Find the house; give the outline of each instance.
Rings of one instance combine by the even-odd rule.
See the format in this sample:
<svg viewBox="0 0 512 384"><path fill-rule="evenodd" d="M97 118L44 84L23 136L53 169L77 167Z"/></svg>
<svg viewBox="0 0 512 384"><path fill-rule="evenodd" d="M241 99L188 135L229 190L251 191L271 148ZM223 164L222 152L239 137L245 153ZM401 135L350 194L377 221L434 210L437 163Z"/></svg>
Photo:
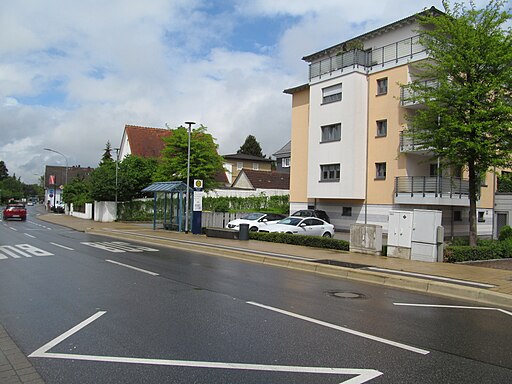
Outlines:
<svg viewBox="0 0 512 384"><path fill-rule="evenodd" d="M348 230L353 223L381 224L386 232L390 210L434 209L442 211L442 221L446 236L467 235L469 216L468 181L460 170L442 168L438 159L433 157L429 150L407 140L402 132L408 128L406 116L422 106L411 102L404 87L399 86L415 80L414 63L428 58L426 50L419 44L417 14L303 57L309 65L309 82L283 91L292 96L290 211L309 208L326 210L337 229ZM494 176L488 173L478 203L478 235L488 235L492 232L494 216ZM439 13L438 9L432 8L423 12Z"/></svg>
<svg viewBox="0 0 512 384"><path fill-rule="evenodd" d="M145 158L156 158L160 157L160 152L164 149L165 145L163 138L168 137L173 132L169 129L155 128L130 125L125 125L120 147L119 150L119 160L123 159L130 154Z"/></svg>
<svg viewBox="0 0 512 384"><path fill-rule="evenodd" d="M162 150L164 149L165 145L164 139L172 134L172 130L169 129L146 127L130 125L125 125L125 127L121 141L118 157L121 162L128 154L145 158L159 158ZM216 182L223 186L229 185L228 176L223 172L219 172L215 176Z"/></svg>
<svg viewBox="0 0 512 384"><path fill-rule="evenodd" d="M45 200L44 198L45 204L49 203L52 208L56 203L60 203L62 200L62 194L64 186L77 178L84 179L88 178L94 168L88 167L74 166L70 167L62 166L53 166L47 165L45 168L44 180Z"/></svg>
<svg viewBox="0 0 512 384"><path fill-rule="evenodd" d="M234 154L224 155L225 164L224 165L228 175L228 179L231 183L235 180L242 169L248 169L258 171L264 171L269 172L272 170L272 166L273 160L262 157L238 153Z"/></svg>
<svg viewBox="0 0 512 384"><path fill-rule="evenodd" d="M291 151L291 141L289 141L289 142L276 152L272 155L276 158L276 169L279 173L280 172L290 173Z"/></svg>

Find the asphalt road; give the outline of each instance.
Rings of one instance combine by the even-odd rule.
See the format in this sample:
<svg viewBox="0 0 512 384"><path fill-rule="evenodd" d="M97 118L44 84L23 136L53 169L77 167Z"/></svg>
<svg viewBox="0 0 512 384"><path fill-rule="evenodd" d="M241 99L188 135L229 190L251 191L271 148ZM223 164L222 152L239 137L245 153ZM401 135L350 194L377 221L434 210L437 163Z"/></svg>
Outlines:
<svg viewBox="0 0 512 384"><path fill-rule="evenodd" d="M476 309L474 304L296 271L156 246L151 247L89 235L39 221L31 214L26 222L9 221L0 226L0 321L47 383L423 383L512 383L512 313L501 309Z"/></svg>

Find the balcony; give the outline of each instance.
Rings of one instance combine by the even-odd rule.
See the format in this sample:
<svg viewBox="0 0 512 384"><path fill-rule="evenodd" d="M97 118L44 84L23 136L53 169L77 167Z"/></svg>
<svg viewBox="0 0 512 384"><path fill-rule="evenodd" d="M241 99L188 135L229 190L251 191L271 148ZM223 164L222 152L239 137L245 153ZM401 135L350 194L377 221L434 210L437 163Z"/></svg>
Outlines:
<svg viewBox="0 0 512 384"><path fill-rule="evenodd" d="M336 71L342 71L346 68L362 68L365 70L370 70L376 67L383 67L390 64L397 64L414 58L421 55L421 57L425 56L426 49L419 44L419 36L414 36L382 47L371 50L365 50L355 49L347 52L339 53L335 55L316 62L312 62L309 67L309 80L316 79L320 79L326 75L330 75Z"/></svg>
<svg viewBox="0 0 512 384"><path fill-rule="evenodd" d="M395 178L395 204L431 205L456 206L469 207L469 182L465 179L452 177L420 176L404 176Z"/></svg>
<svg viewBox="0 0 512 384"><path fill-rule="evenodd" d="M405 108L413 108L411 109L421 108L424 104L418 99L419 93L415 92L410 88L406 85L401 87L400 105ZM437 81L433 80L427 80L417 83L426 87L433 87L431 88L437 87Z"/></svg>
<svg viewBox="0 0 512 384"><path fill-rule="evenodd" d="M413 138L408 136L405 131L401 131L399 136L400 144L400 153L426 154L430 154L430 148L425 146Z"/></svg>

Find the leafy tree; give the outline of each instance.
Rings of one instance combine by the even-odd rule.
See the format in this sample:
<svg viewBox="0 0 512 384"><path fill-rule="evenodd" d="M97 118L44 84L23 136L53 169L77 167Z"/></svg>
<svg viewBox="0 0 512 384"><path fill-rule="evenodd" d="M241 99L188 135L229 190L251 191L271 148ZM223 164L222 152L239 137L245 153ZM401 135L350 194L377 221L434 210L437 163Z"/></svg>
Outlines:
<svg viewBox="0 0 512 384"><path fill-rule="evenodd" d="M8 177L8 170L4 162L5 161L0 161L0 180L3 180Z"/></svg>
<svg viewBox="0 0 512 384"><path fill-rule="evenodd" d="M19 200L25 197L24 192L24 184L14 176L9 176L2 180L0 182L1 198L4 202L10 199Z"/></svg>
<svg viewBox="0 0 512 384"><path fill-rule="evenodd" d="M112 153L111 155L112 148L110 142L111 141L107 141L102 158L100 165L107 162L113 162Z"/></svg>
<svg viewBox="0 0 512 384"><path fill-rule="evenodd" d="M191 186L193 179L202 179L204 184L204 189L211 189L216 187L215 176L217 173L223 171L223 159L217 152L218 145L215 143L215 139L207 132L207 128L202 125L198 128L193 129L191 133L190 154L190 184ZM166 145L162 151L160 160L154 177L154 181L181 181L186 182L187 172L188 130L183 127L177 127L168 137L164 138Z"/></svg>
<svg viewBox="0 0 512 384"><path fill-rule="evenodd" d="M467 172L469 180L470 218L469 223L470 245L475 246L477 238L477 227L476 204L479 194L482 176L493 167L507 167L511 166L512 136L512 111L511 94L512 72L512 42L509 29L503 29L503 25L511 18L511 14L503 9L504 1L491 0L484 9L476 9L474 3L470 2L470 10L462 4L457 4L451 9L448 1L443 2L446 13L441 15L425 14L419 22L427 28L420 31L420 42L427 49L430 59L418 64L417 78L409 86L413 101L420 101L425 107L408 116L413 129L408 132L413 139L432 149L433 155L442 159L445 164L464 168Z"/></svg>
<svg viewBox="0 0 512 384"><path fill-rule="evenodd" d="M259 143L253 135L248 135L244 143L236 153L250 155L264 158L265 156L263 155L261 147Z"/></svg>
<svg viewBox="0 0 512 384"><path fill-rule="evenodd" d="M145 158L129 155L119 164L118 173L118 201L129 201L135 198L143 197L141 190L152 183L153 175L157 168L157 160L155 159Z"/></svg>
<svg viewBox="0 0 512 384"><path fill-rule="evenodd" d="M90 193L91 198L96 201L115 201L115 175L116 163L111 160L102 161L99 166L92 171L89 177Z"/></svg>
<svg viewBox="0 0 512 384"><path fill-rule="evenodd" d="M90 194L91 187L89 181L84 179L80 177L77 177L71 181L71 182L64 186L63 195L63 201L69 204L73 204L75 209L78 209L82 207L87 203L92 202L91 193Z"/></svg>

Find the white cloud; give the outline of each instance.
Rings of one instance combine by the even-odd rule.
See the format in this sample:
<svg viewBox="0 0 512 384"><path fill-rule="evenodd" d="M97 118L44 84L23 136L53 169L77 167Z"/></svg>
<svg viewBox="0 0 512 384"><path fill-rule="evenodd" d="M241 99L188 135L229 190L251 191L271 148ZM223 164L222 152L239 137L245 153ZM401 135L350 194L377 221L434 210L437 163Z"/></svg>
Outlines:
<svg viewBox="0 0 512 384"><path fill-rule="evenodd" d="M434 5L440 8L440 1L375 0L357 3L343 0L240 0L224 3L225 8L218 8L218 2L206 0L153 0L145 2L136 0L88 0L79 2L63 0L0 2L0 129L2 133L0 156L10 170L27 182L35 182L46 164L62 164L62 157L42 150L47 147L60 151L68 157L70 165L97 166L107 140L118 147L125 124L164 127L166 123L174 127L192 119L207 126L219 144L221 154L236 152L249 133L256 136L267 156L278 149L290 139L291 98L281 90L307 82L307 64L301 61L301 57ZM264 34L266 20L287 26L271 41L256 41L253 52L238 47L237 27L248 24L264 28L253 35Z"/></svg>

